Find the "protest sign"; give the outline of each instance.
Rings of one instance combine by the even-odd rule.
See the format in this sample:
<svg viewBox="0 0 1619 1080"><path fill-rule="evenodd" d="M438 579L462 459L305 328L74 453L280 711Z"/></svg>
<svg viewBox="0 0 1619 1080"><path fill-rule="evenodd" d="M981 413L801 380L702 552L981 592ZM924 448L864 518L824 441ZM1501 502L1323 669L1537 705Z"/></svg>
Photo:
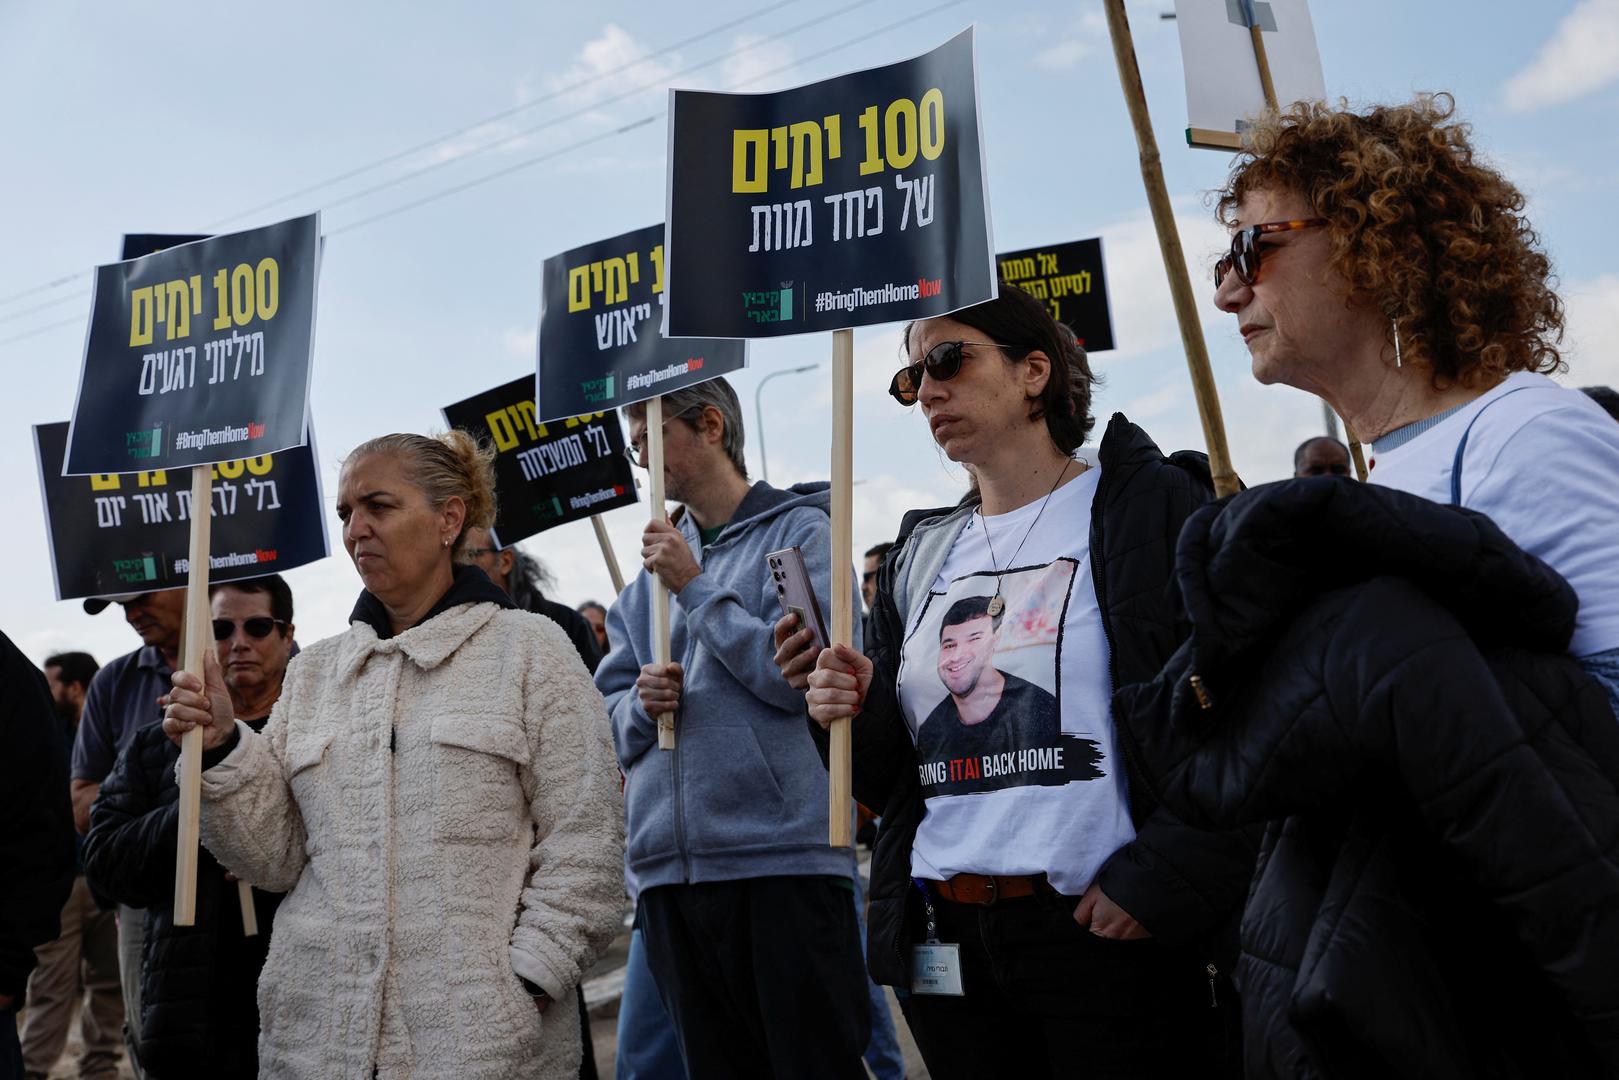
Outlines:
<svg viewBox="0 0 1619 1080"><path fill-rule="evenodd" d="M1248 123L1269 105L1286 107L1300 100L1318 101L1325 99L1324 75L1306 0L1176 0L1174 7L1183 60L1188 113L1187 141L1190 146L1226 150L1240 149ZM1266 57L1268 64L1256 64L1256 53Z"/></svg>
<svg viewBox="0 0 1619 1080"><path fill-rule="evenodd" d="M190 566L189 525L192 509L189 473L163 470L121 475L62 476L61 467L67 443L68 423L61 422L34 426L35 445L58 600L135 593L186 586ZM286 571L329 555L320 476L312 444L254 458L219 463L210 467L213 527L210 576L215 584Z"/></svg>
<svg viewBox="0 0 1619 1080"><path fill-rule="evenodd" d="M447 423L488 441L495 449L497 519L491 534L498 546L504 547L551 528L635 503L638 498L617 414L600 412L548 422L538 422L533 378L523 377L443 408Z"/></svg>
<svg viewBox="0 0 1619 1080"><path fill-rule="evenodd" d="M832 330L831 637L843 645L852 639L853 326L940 316L996 297L997 284L979 119L974 35L971 27L931 52L907 61L773 93L747 95L671 90L666 257L668 280L665 329L668 336L769 337ZM847 719L830 727L828 806L830 844L850 845L851 733Z"/></svg>
<svg viewBox="0 0 1619 1080"><path fill-rule="evenodd" d="M1100 238L1004 253L996 256L1001 280L1024 289L1046 304L1053 318L1069 327L1088 354L1115 348Z"/></svg>
<svg viewBox="0 0 1619 1080"><path fill-rule="evenodd" d="M317 214L271 226L195 241L96 269L91 315L64 471L68 474L121 473L195 466L285 450L304 443L314 319L318 245Z"/></svg>
<svg viewBox="0 0 1619 1080"><path fill-rule="evenodd" d="M1218 496L1235 493L1241 484L1231 465L1222 412L1186 264L1185 258L1162 170L1161 159L1151 121L1124 0L1103 0L1103 7L1123 93L1138 146L1138 162L1165 269L1205 439L1214 489Z"/></svg>
<svg viewBox="0 0 1619 1080"><path fill-rule="evenodd" d="M599 412L677 390L742 368L746 361L746 344L734 341L667 340L660 332L665 297L664 228L658 224L571 250L544 261L538 352L538 380L534 396L539 421Z"/></svg>
<svg viewBox="0 0 1619 1080"><path fill-rule="evenodd" d="M774 93L750 95L671 90L667 239L668 336L764 337L790 335L941 315L994 297L996 284L979 120L973 31L969 28L945 44L915 59Z"/></svg>
<svg viewBox="0 0 1619 1080"><path fill-rule="evenodd" d="M211 238L212 234L179 234L136 233L123 235L121 248L120 259L127 261L170 248Z"/></svg>
<svg viewBox="0 0 1619 1080"><path fill-rule="evenodd" d="M1324 101L1326 94L1321 64L1306 0L1226 0L1224 12L1215 4L1176 3L1189 107L1188 145L1223 150L1242 148L1249 119L1266 108L1275 111L1300 101ZM1345 434L1358 479L1366 482L1368 473L1361 444L1345 418ZM1325 434L1337 438L1337 418L1330 403L1321 400Z"/></svg>

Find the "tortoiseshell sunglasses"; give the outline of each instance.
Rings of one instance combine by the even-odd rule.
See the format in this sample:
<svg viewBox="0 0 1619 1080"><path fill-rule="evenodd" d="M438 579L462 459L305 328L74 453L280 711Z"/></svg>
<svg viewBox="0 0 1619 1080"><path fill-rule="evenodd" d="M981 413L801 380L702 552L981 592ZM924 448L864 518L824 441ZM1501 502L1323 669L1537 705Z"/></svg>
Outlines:
<svg viewBox="0 0 1619 1080"><path fill-rule="evenodd" d="M1328 225L1328 218L1305 219L1258 224L1241 229L1233 234L1231 250L1216 262L1213 271L1214 281L1218 289L1228 272L1234 271L1243 284L1251 286L1256 282L1261 263L1261 250L1256 243L1261 235Z"/></svg>

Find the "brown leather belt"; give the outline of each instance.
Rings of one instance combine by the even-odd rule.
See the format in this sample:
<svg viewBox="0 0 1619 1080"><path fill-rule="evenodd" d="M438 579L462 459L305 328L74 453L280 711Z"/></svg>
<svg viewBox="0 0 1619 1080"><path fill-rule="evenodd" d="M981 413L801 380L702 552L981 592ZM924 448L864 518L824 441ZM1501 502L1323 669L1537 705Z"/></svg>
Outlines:
<svg viewBox="0 0 1619 1080"><path fill-rule="evenodd" d="M932 881L928 883L937 896L945 900L963 904L992 905L1002 899L1012 899L1031 896L1041 892L1054 892L1044 874L1005 876L989 876L961 873L946 881Z"/></svg>

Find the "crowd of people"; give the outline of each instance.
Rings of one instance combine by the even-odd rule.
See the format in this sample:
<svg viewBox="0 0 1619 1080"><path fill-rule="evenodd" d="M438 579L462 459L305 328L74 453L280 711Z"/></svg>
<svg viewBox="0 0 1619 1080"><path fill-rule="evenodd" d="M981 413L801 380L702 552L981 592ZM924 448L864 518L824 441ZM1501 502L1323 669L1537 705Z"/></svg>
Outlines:
<svg viewBox="0 0 1619 1080"><path fill-rule="evenodd" d="M79 1012L82 1077L115 1076L121 1054L141 1077L593 1077L581 980L634 911L616 1033L619 1078L903 1077L888 987L932 1077L1619 1076L1619 663L1619 397L1558 385L1563 309L1517 188L1478 158L1446 97L1356 111L1310 103L1258 120L1217 204L1232 245L1215 265L1213 303L1234 317L1259 379L1319 394L1369 448L1370 483L1355 482L1346 445L1322 436L1297 447L1292 478L1216 500L1204 454L1163 451L1145 430L1116 413L1089 454L1096 378L1076 338L1024 290L906 327L891 396L925 415L935 447L966 470L970 487L953 506L905 508L894 540L864 552L853 641L820 645L766 557L797 548L825 612L832 557L829 485L750 481L737 394L721 377L664 396L664 483L676 512L645 525L638 574L611 605L564 606L533 556L495 545L492 451L464 433L384 435L344 458L336 510L362 589L343 634L298 646L291 589L276 575L211 588L214 642L202 676L178 670L181 592L85 600L90 614L119 603L142 646L100 668L82 652L49 657L42 674L2 638L7 887L0 943L0 1077L47 1074ZM202 843L195 926L174 925L178 743L202 732ZM828 809L829 727L851 725L855 804ZM827 839L830 814L848 812L871 838L869 873ZM631 448L646 468L647 410L624 407ZM656 585L670 595L668 662L653 635Z"/></svg>

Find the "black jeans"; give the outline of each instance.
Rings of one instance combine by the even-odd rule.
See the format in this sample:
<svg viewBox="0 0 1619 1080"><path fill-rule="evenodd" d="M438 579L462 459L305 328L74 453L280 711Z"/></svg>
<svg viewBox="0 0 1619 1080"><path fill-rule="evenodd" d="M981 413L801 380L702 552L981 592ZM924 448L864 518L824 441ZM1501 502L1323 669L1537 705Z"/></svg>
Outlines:
<svg viewBox="0 0 1619 1080"><path fill-rule="evenodd" d="M637 915L659 994L674 1023L688 1075L703 1080L755 1080L766 1077L812 1080L865 1080L861 1055L869 1039L868 995L851 889L827 878L783 876L653 888L640 893Z"/></svg>
<svg viewBox="0 0 1619 1080"><path fill-rule="evenodd" d="M1208 978L1191 953L1167 949L1154 939L1116 941L1099 938L1073 922L1074 898L1044 893L983 906L932 899L940 941L959 945L964 997L911 994L906 1012L914 1037L935 1080L995 1078L1143 1078L1211 1075L1203 1065L1202 1027L1211 1004Z"/></svg>

